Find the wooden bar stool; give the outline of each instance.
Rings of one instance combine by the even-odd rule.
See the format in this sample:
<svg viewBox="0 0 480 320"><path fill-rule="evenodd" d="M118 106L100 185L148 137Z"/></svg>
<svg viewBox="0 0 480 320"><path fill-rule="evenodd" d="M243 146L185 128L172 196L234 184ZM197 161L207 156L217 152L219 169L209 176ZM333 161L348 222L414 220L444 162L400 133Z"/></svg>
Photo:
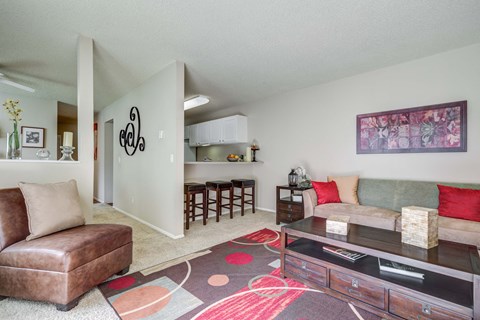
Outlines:
<svg viewBox="0 0 480 320"><path fill-rule="evenodd" d="M208 210L214 211L216 214L216 222L219 222L219 218L222 213L222 208L227 208L230 212L230 218L233 219L233 186L232 182L228 181L206 181L207 194ZM216 195L215 199L210 199L210 191L214 191ZM225 191L229 191L229 195L230 196L226 197L221 194ZM229 199L228 203L222 205L222 199ZM215 204L215 209L211 209L210 206L211 204Z"/></svg>
<svg viewBox="0 0 480 320"><path fill-rule="evenodd" d="M252 213L255 213L255 180L251 179L234 179L230 181L232 182L234 188L240 188L241 190L240 195L233 195L233 205L241 208L241 214L243 217L244 213L245 204L252 204ZM251 193L246 193L245 190L247 188L251 188ZM245 199L245 196L250 196L250 199L248 200ZM235 203L236 200L240 200L240 204Z"/></svg>
<svg viewBox="0 0 480 320"><path fill-rule="evenodd" d="M189 222L191 217L194 222L196 216L203 216L203 225L206 225L207 216L208 216L206 192L206 188L205 184L195 183L184 183L185 207L184 212L186 216L186 229L189 230ZM196 194L202 194L202 203L196 203ZM196 214L196 208L202 209L202 213Z"/></svg>

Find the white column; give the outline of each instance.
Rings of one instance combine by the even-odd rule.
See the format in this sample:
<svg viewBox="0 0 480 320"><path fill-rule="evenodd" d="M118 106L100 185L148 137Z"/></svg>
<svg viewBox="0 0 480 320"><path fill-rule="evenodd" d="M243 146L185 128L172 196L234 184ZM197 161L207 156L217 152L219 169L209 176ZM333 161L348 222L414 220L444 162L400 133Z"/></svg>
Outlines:
<svg viewBox="0 0 480 320"><path fill-rule="evenodd" d="M93 88L93 39L80 35L77 44L77 93L78 115L78 151L78 159L81 164L82 168L86 175L86 179L83 182L82 191L83 193L82 198L88 202L82 204L85 211L87 222L91 222L93 209L93 183L94 171L93 148L93 119L94 115Z"/></svg>

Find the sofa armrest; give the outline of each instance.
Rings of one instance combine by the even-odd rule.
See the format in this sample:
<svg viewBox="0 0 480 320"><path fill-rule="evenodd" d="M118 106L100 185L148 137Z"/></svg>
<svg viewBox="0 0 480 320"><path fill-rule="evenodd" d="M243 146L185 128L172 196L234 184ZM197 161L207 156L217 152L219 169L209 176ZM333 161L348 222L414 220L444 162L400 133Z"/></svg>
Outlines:
<svg viewBox="0 0 480 320"><path fill-rule="evenodd" d="M304 217L306 218L312 216L313 216L315 205L316 207L317 201L317 196L315 191L312 187L312 189L308 189L303 191L302 193L303 197L304 209Z"/></svg>

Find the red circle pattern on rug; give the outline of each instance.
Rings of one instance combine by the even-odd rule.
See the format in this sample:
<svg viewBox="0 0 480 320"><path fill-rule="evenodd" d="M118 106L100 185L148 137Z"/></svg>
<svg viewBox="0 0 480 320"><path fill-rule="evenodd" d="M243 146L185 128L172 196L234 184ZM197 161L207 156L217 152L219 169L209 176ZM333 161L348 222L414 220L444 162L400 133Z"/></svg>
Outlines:
<svg viewBox="0 0 480 320"><path fill-rule="evenodd" d="M226 256L225 259L227 263L237 265L242 265L251 263L253 260L253 256L249 254L242 252L235 252L237 253L233 253Z"/></svg>
<svg viewBox="0 0 480 320"><path fill-rule="evenodd" d="M112 281L107 285L110 289L119 290L121 290L129 287L135 283L136 281L134 277L129 276L126 276L119 278Z"/></svg>

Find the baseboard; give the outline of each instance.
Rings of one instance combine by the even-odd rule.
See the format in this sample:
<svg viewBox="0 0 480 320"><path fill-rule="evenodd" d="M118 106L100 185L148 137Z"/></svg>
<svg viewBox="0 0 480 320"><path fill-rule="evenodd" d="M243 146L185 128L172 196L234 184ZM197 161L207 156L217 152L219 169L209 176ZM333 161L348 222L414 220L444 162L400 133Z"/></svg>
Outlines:
<svg viewBox="0 0 480 320"><path fill-rule="evenodd" d="M276 211L272 209L257 207L256 209L268 212L276 213Z"/></svg>
<svg viewBox="0 0 480 320"><path fill-rule="evenodd" d="M260 210L273 213L276 213L276 211L271 209L264 208L258 207L256 207L256 210ZM209 213L208 217L216 217L216 215L213 211L213 213ZM233 210L233 213L240 212L241 212L241 209L239 208ZM250 207L245 207L245 210L250 210L252 209L251 205ZM222 212L222 214L228 214L229 210Z"/></svg>
<svg viewBox="0 0 480 320"><path fill-rule="evenodd" d="M153 225L150 223L143 220L138 217L127 212L117 207L113 206L114 209L139 222L143 224L148 226L153 229L173 239L179 239L184 237L184 234L176 236L158 227Z"/></svg>

